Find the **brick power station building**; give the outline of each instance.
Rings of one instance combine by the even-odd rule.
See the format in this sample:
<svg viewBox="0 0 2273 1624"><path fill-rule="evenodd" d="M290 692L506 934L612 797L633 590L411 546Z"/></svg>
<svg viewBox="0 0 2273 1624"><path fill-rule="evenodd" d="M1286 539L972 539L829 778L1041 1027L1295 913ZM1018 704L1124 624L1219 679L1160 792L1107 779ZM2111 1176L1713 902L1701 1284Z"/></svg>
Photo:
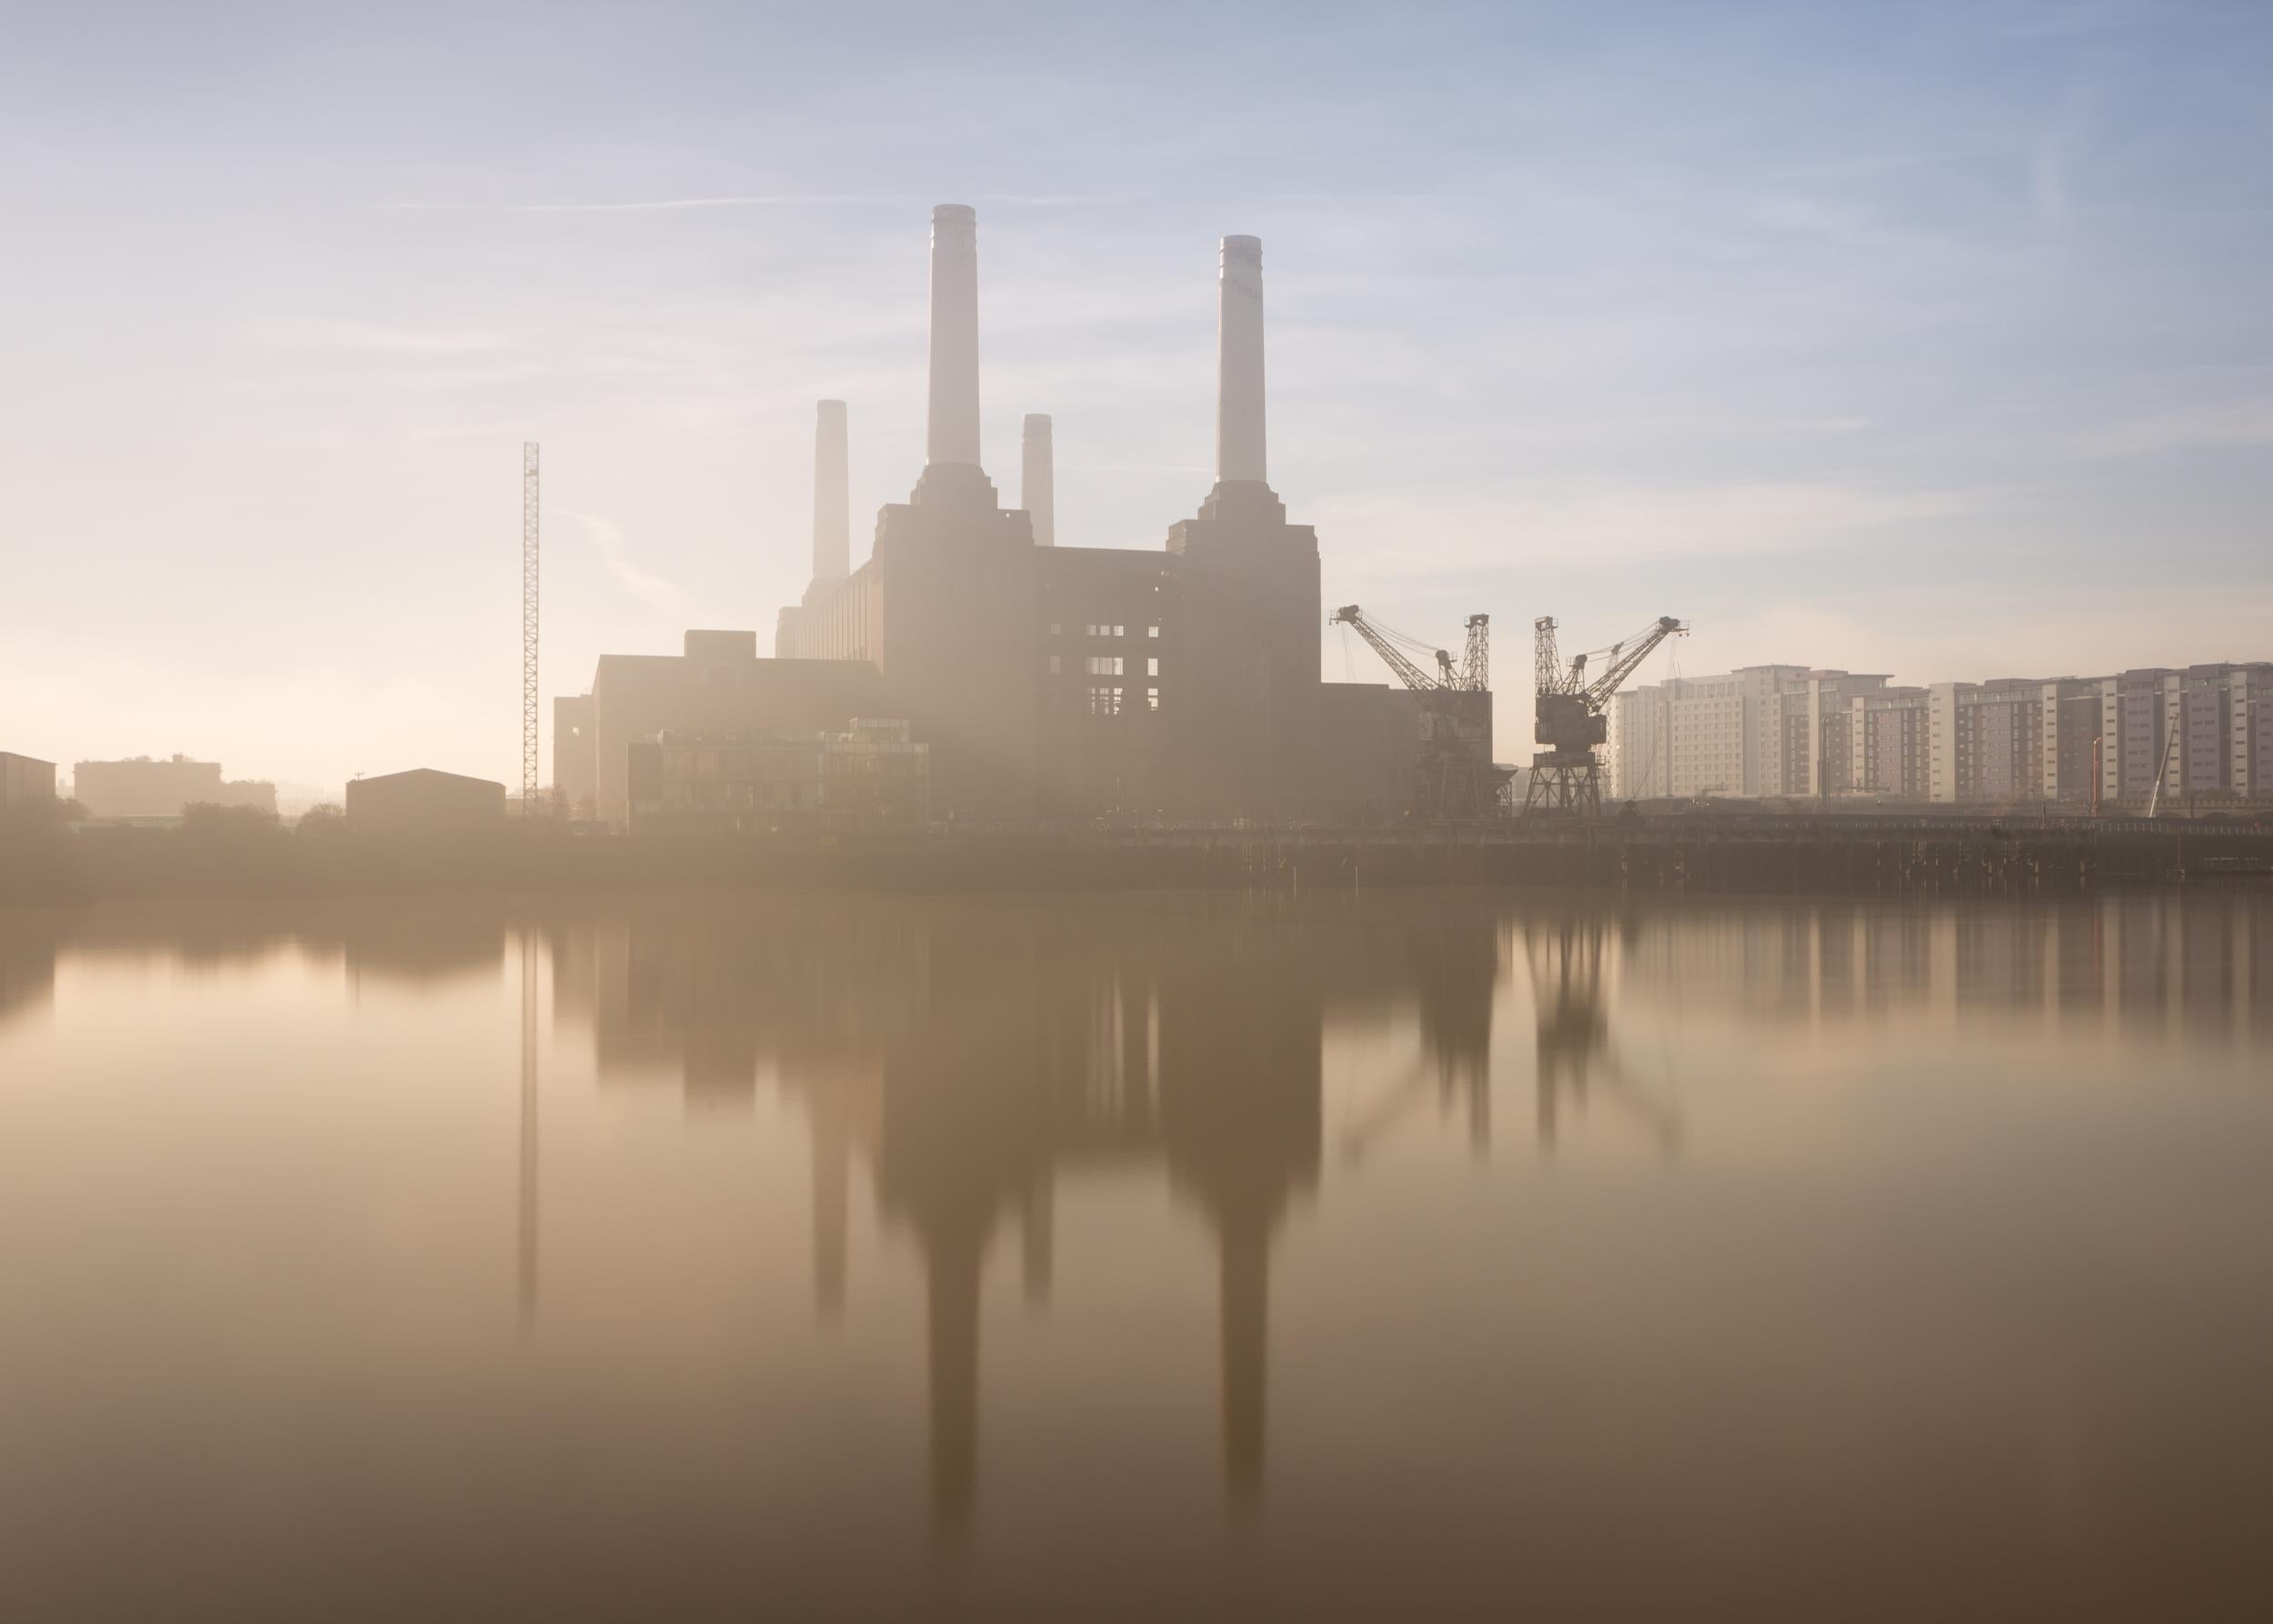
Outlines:
<svg viewBox="0 0 2273 1624"><path fill-rule="evenodd" d="M976 220L968 206L935 208L931 243L927 462L908 500L881 509L869 559L851 565L845 405L819 403L812 581L800 604L779 611L773 659L759 658L753 633L690 632L681 656L602 657L590 693L556 702L556 789L577 813L618 826L631 820L626 775L633 750L676 730L848 729L858 718L903 717L929 752L931 816L977 819L1119 816L1203 818L1397 816L1406 805L1421 742L1417 697L1385 684L1322 683L1320 558L1315 530L1292 522L1267 481L1261 245L1249 236L1221 241L1216 482L1193 516L1167 525L1162 545L1129 549L1055 546L1048 418L1026 418L1021 507L1006 507L980 462Z"/></svg>

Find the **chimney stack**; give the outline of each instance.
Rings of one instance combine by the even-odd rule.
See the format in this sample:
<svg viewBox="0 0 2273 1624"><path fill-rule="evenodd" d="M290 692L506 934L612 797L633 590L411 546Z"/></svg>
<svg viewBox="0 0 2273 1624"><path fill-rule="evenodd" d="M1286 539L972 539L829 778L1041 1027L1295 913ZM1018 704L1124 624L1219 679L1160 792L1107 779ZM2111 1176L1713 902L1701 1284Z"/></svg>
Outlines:
<svg viewBox="0 0 2273 1624"><path fill-rule="evenodd" d="M841 581L849 576L849 503L846 406L841 400L822 400L817 403L817 413L813 511L814 516L812 577L816 583Z"/></svg>
<svg viewBox="0 0 2273 1624"><path fill-rule="evenodd" d="M1029 515L1036 544L1046 546L1054 546L1054 461L1051 416L1041 413L1025 416L1022 445L1021 504Z"/></svg>
<svg viewBox="0 0 2273 1624"><path fill-rule="evenodd" d="M980 466L979 394L976 214L969 206L949 204L934 207L931 248L927 464Z"/></svg>
<svg viewBox="0 0 2273 1624"><path fill-rule="evenodd" d="M1238 483L1267 485L1261 249L1260 238L1249 236L1224 236L1220 245L1218 420L1217 474L1218 486Z"/></svg>

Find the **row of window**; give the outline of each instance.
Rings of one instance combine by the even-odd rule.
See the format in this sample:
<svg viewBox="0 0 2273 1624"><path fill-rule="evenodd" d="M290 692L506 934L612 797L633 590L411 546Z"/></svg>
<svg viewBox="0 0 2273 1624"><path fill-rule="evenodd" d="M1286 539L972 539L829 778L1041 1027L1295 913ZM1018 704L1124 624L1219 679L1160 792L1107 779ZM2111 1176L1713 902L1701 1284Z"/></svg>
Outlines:
<svg viewBox="0 0 2273 1624"><path fill-rule="evenodd" d="M1132 657L1110 656L1091 656L1086 657L1086 675L1092 677L1119 677L1134 674L1131 668L1136 662ZM1144 658L1144 676L1156 678L1160 675L1160 660L1156 657ZM1063 657L1054 654L1047 657L1047 670L1051 676L1063 675Z"/></svg>
<svg viewBox="0 0 2273 1624"><path fill-rule="evenodd" d="M1131 635L1126 623L1085 623L1079 629L1079 635L1093 637L1120 638ZM1136 634L1149 639L1158 639L1162 631L1157 623L1139 627ZM1063 624L1059 623L1049 623L1049 636L1056 637L1065 635Z"/></svg>
<svg viewBox="0 0 2273 1624"><path fill-rule="evenodd" d="M1159 689L1156 687L1147 687L1139 691L1116 685L1092 685L1087 691L1087 711L1092 716L1114 716L1144 712L1157 712L1159 708Z"/></svg>

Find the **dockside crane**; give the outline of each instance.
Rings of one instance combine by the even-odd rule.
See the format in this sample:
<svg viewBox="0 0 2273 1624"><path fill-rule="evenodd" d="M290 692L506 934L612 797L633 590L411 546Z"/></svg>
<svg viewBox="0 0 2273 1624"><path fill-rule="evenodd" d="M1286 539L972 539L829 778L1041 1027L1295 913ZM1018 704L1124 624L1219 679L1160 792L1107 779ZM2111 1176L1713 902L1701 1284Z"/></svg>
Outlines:
<svg viewBox="0 0 2273 1624"><path fill-rule="evenodd" d="M1328 623L1352 627L1420 699L1421 744L1412 799L1416 816L1431 822L1475 821L1497 814L1499 792L1508 775L1491 762L1488 616L1480 613L1467 617L1465 650L1457 662L1450 652L1378 625L1354 604L1338 607ZM1415 657L1433 659L1437 671L1432 677Z"/></svg>
<svg viewBox="0 0 2273 1624"><path fill-rule="evenodd" d="M1535 754L1522 811L1597 815L1600 809L1598 747L1607 741L1607 707L1611 696L1660 643L1690 628L1674 617L1662 617L1642 631L1603 650L1573 656L1566 667L1557 650L1557 622L1552 616L1535 620L1535 742L1547 747ZM1589 664L1596 665L1597 672L1589 681Z"/></svg>

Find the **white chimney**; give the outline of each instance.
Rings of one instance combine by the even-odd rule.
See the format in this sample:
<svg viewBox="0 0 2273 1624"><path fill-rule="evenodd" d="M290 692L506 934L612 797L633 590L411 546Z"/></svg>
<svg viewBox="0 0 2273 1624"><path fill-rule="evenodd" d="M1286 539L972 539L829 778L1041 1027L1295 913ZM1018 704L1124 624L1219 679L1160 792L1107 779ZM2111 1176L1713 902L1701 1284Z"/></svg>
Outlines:
<svg viewBox="0 0 2273 1624"><path fill-rule="evenodd" d="M930 326L927 464L980 466L978 336L975 209L964 205L939 205L933 211L930 275Z"/></svg>
<svg viewBox="0 0 2273 1624"><path fill-rule="evenodd" d="M849 574L850 539L846 406L842 400L821 400L817 405L814 496L813 579L817 582L844 580Z"/></svg>
<svg viewBox="0 0 2273 1624"><path fill-rule="evenodd" d="M1259 237L1234 235L1221 239L1219 294L1219 365L1217 476L1219 484L1244 483L1266 484L1265 381L1261 254Z"/></svg>
<svg viewBox="0 0 2273 1624"><path fill-rule="evenodd" d="M1030 516L1034 538L1038 546L1055 546L1052 417L1043 414L1029 414L1024 417L1021 475L1021 505Z"/></svg>

